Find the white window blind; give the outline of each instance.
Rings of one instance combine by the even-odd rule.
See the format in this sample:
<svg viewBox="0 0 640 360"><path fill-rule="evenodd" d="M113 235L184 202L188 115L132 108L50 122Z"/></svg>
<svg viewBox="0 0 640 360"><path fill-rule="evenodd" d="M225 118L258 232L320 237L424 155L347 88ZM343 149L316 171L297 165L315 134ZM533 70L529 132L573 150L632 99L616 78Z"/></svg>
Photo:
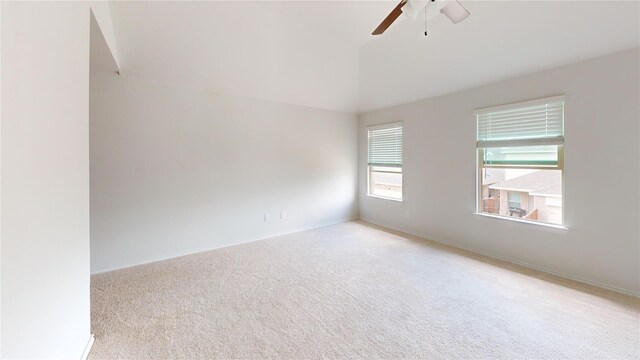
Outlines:
<svg viewBox="0 0 640 360"><path fill-rule="evenodd" d="M395 123L368 128L368 165L375 166L402 167L402 137L403 129L401 123Z"/></svg>
<svg viewBox="0 0 640 360"><path fill-rule="evenodd" d="M559 145L563 144L564 128L564 97L559 97L552 98L476 111L477 121L477 139L479 148L516 145Z"/></svg>

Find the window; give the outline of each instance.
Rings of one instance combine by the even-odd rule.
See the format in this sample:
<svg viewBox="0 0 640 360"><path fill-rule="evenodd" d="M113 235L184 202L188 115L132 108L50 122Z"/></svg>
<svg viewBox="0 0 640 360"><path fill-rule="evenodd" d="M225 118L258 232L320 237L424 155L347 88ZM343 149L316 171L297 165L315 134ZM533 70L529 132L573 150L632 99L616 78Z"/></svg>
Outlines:
<svg viewBox="0 0 640 360"><path fill-rule="evenodd" d="M520 208L521 206L521 200L520 193L516 192L508 192L508 205L510 209L513 208Z"/></svg>
<svg viewBox="0 0 640 360"><path fill-rule="evenodd" d="M476 111L477 129L478 183L478 212L537 222L561 225L563 221L563 174L564 114L564 97L556 97L480 110Z"/></svg>
<svg viewBox="0 0 640 360"><path fill-rule="evenodd" d="M403 128L401 123L389 124L371 127L367 128L368 140L368 195L371 196L395 200L402 200L402 135Z"/></svg>

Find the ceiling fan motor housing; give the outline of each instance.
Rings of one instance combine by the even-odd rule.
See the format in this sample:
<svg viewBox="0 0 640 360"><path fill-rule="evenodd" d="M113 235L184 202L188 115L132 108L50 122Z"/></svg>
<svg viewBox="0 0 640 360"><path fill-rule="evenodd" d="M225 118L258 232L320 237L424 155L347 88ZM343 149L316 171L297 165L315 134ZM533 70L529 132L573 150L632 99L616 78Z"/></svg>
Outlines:
<svg viewBox="0 0 640 360"><path fill-rule="evenodd" d="M446 6L446 0L407 0L407 2L402 8L402 13L413 20L417 18L418 14L422 13L424 11L427 19L433 18L440 14L440 10Z"/></svg>

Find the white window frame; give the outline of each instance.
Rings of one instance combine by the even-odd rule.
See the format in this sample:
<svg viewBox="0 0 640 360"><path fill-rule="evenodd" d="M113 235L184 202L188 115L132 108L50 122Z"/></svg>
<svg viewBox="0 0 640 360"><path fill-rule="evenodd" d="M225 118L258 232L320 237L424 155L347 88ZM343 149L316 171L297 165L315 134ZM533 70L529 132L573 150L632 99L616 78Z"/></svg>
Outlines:
<svg viewBox="0 0 640 360"><path fill-rule="evenodd" d="M397 121L395 122L387 123L375 125L367 126L365 129L367 141L367 160L366 164L367 170L367 196L373 198L393 201L398 202L404 202L404 125L402 121ZM400 199L373 194L371 190L371 181L372 165L369 165L369 131L372 130L382 129L395 127L399 125L403 128L402 140L402 154L403 162L400 173L402 176L401 193L401 197Z"/></svg>
<svg viewBox="0 0 640 360"><path fill-rule="evenodd" d="M526 166L484 165L484 150L490 147L481 147L476 143L476 201L475 214L491 218L543 226L561 229L567 229L565 221L566 206L565 205L565 182L564 149L564 129L563 134L562 144L558 144L554 141L550 139L549 143L558 146L558 157L556 166ZM483 212L482 191L482 172L484 168L500 168L504 169L509 167L514 168L520 168L546 170L560 170L562 182L562 209L561 224L550 223L523 219L488 213ZM528 106L561 101L566 105L565 95L555 96L485 108L477 109L474 112L474 118L476 125L476 136L478 129L478 115L493 111L509 110ZM511 140L501 141L502 146L522 146L533 145L531 140L524 139L522 140ZM534 145L545 145L545 141L541 139L536 139ZM563 113L563 128L565 118Z"/></svg>

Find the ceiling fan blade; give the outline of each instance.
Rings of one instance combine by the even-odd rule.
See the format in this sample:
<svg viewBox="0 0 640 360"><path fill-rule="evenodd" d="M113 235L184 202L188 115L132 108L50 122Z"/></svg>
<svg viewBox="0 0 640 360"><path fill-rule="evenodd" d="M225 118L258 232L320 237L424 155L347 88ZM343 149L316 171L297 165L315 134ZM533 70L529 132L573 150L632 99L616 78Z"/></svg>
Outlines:
<svg viewBox="0 0 640 360"><path fill-rule="evenodd" d="M455 24L460 22L467 18L471 13L465 8L456 0L448 0L446 5L441 9L441 13L445 15Z"/></svg>
<svg viewBox="0 0 640 360"><path fill-rule="evenodd" d="M381 23L373 32L372 35L379 35L383 33L402 13L401 8L406 4L406 0L402 0L391 12Z"/></svg>

